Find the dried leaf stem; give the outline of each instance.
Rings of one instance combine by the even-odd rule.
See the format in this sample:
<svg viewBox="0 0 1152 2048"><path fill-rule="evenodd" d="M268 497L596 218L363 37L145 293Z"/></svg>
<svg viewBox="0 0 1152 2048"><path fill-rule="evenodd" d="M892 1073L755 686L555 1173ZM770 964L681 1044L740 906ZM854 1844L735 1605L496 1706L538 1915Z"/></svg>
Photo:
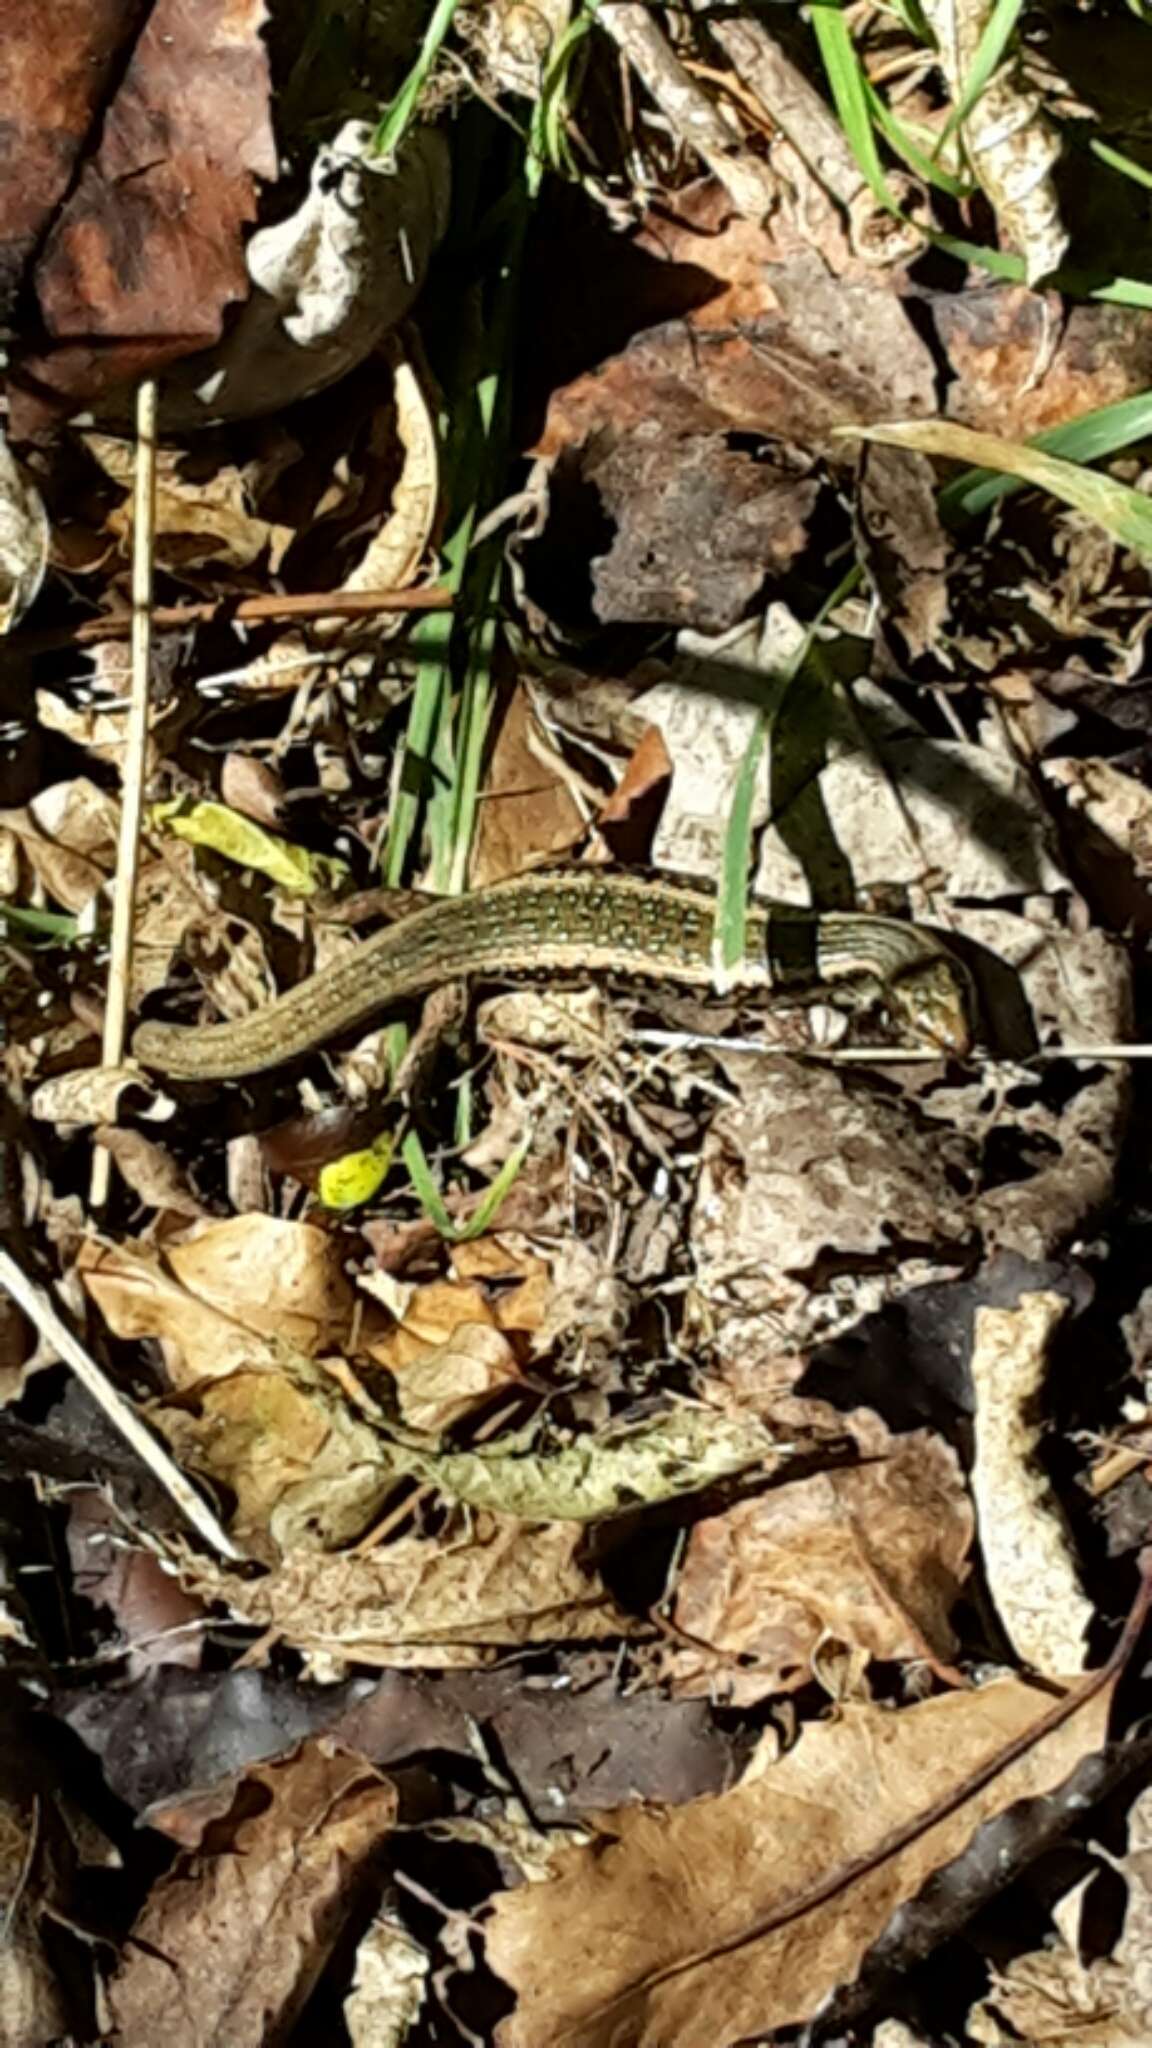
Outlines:
<svg viewBox="0 0 1152 2048"><path fill-rule="evenodd" d="M137 439L134 500L132 573L132 674L122 774L121 809L102 1052L105 1067L122 1064L127 1035L135 906L149 724L153 574L155 538L157 383L148 379L138 387L136 417ZM112 1154L99 1146L93 1156L90 1192L92 1207L101 1208L109 1193Z"/></svg>
<svg viewBox="0 0 1152 2048"><path fill-rule="evenodd" d="M7 1251L0 1247L0 1283L48 1343L71 1369L120 1434L150 1470L197 1534L224 1558L242 1562L245 1554L237 1549L213 1513L139 1417L134 1407L113 1385L58 1312L49 1295L23 1271Z"/></svg>
<svg viewBox="0 0 1152 2048"><path fill-rule="evenodd" d="M154 630L175 631L216 621L238 625L315 619L324 617L355 618L389 612L451 610L453 603L453 592L438 584L410 588L355 591L324 591L292 594L274 593L235 600L228 598L153 608L150 619ZM13 651L25 655L117 641L131 636L134 613L122 612L93 618L65 628L11 635L6 644Z"/></svg>

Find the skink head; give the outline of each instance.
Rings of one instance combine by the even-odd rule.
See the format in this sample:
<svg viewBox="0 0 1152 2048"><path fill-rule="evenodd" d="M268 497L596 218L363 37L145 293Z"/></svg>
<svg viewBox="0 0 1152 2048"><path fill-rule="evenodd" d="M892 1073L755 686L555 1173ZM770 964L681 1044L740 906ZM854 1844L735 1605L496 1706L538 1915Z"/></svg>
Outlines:
<svg viewBox="0 0 1152 2048"><path fill-rule="evenodd" d="M972 991L962 963L942 958L917 963L889 978L886 991L892 1011L917 1040L956 1057L965 1057L972 1048Z"/></svg>

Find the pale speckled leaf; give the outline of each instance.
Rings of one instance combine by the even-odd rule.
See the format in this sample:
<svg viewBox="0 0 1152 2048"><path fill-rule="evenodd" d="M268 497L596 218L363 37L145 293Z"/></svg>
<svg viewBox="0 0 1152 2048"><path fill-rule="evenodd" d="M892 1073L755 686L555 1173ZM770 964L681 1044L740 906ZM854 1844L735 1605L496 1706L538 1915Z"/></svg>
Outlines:
<svg viewBox="0 0 1152 2048"><path fill-rule="evenodd" d="M1051 172L1062 151L1059 137L1043 114L1040 97L1023 86L1011 57L986 83L960 125L970 166L994 209L1002 239L1018 249L1024 259L1026 280L1030 285L1057 269L1069 245ZM923 11L936 36L942 68L955 105L962 105L982 41L996 8L996 0L923 0Z"/></svg>
<svg viewBox="0 0 1152 2048"><path fill-rule="evenodd" d="M682 1408L606 1440L587 1438L552 1452L499 1448L434 1455L396 1446L387 1453L396 1468L419 1474L453 1499L528 1521L593 1521L693 1492L779 1455L781 1449L755 1420L727 1417L705 1408Z"/></svg>

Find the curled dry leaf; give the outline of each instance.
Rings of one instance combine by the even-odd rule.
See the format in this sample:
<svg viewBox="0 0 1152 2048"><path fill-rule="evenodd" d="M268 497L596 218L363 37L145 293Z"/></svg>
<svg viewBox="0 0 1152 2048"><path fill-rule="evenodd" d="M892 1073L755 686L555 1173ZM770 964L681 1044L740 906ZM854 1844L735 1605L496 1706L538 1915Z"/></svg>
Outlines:
<svg viewBox="0 0 1152 2048"><path fill-rule="evenodd" d="M669 1810L632 1808L601 1816L600 1839L563 1857L558 1877L496 1898L487 1938L488 1959L519 1996L517 2008L498 2033L504 2048L692 2048L703 2039L716 2048L810 2020L834 1989L852 1984L867 1953L899 1907L969 1844L980 1825L1016 1801L1049 1793L1104 1739L1111 1682L1063 1703L1064 1720L1052 1726L1050 1695L1010 1679L974 1692L944 1695L902 1712L845 1702L834 1722L807 1726L788 1755L726 1794ZM676 1912L668 1911L669 1884L675 1887Z"/></svg>
<svg viewBox="0 0 1152 2048"><path fill-rule="evenodd" d="M497 4L480 12L470 30L492 84L497 90L536 100L548 69L573 14L572 0L504 0L497 0Z"/></svg>
<svg viewBox="0 0 1152 2048"><path fill-rule="evenodd" d="M332 1550L361 1537L394 1487L395 1475L386 1444L329 1389L320 1370L280 1342L273 1345L277 1370L235 1370L201 1386L192 1404L154 1404L151 1414L182 1463L224 1484L236 1500L232 1527L238 1541L251 1553L266 1557L306 1548Z"/></svg>
<svg viewBox="0 0 1152 2048"><path fill-rule="evenodd" d="M267 572L275 575L293 537L293 529L259 517L250 506L250 479L234 465L223 463L209 477L199 477L182 449L167 447L157 450L155 533L157 566L175 572L210 565L218 569L247 570L263 558ZM131 497L136 461L135 441L91 432L81 438L100 470L123 492L121 500L106 517L106 527L126 559L130 555L133 514Z"/></svg>
<svg viewBox="0 0 1152 2048"><path fill-rule="evenodd" d="M287 2038L358 1903L370 1864L392 1831L398 1809L395 1788L360 1757L345 1755L320 1738L283 1760L252 1767L238 1783L234 1806L196 1855L184 1855L155 1885L133 1927L119 1968L107 1989L110 2008L121 2048L153 2048L161 2039L180 2043L182 2048L264 2048L270 2038Z"/></svg>
<svg viewBox="0 0 1152 2048"><path fill-rule="evenodd" d="M123 1246L88 1244L80 1262L85 1285L117 1336L162 1339L173 1383L179 1389L253 1365L276 1370L278 1343L311 1357L324 1348L339 1348L351 1329L355 1294L343 1274L338 1246L322 1230L258 1214L207 1225L199 1237L167 1245L164 1257Z"/></svg>
<svg viewBox="0 0 1152 2048"><path fill-rule="evenodd" d="M1152 798L1144 782L1100 758L1046 760L1039 765L1046 780L1065 792L1073 812L1082 813L1091 826L1131 861L1138 875L1146 882L1152 881Z"/></svg>
<svg viewBox="0 0 1152 2048"><path fill-rule="evenodd" d="M193 1220L206 1219L210 1213L192 1190L183 1171L169 1152L134 1130L103 1124L95 1132L96 1141L112 1155L121 1176L132 1191L148 1206Z"/></svg>
<svg viewBox="0 0 1152 2048"><path fill-rule="evenodd" d="M284 781L278 771L269 763L252 754L232 750L225 755L221 768L220 794L227 807L275 831L282 822L285 795Z"/></svg>
<svg viewBox="0 0 1152 2048"><path fill-rule="evenodd" d="M973 1520L957 1458L941 1440L923 1431L891 1439L873 1420L861 1418L866 1463L782 1484L693 1527L676 1595L674 1621L686 1636L713 1649L712 1657L686 1650L675 1664L680 1692L722 1689L724 1702L743 1706L810 1681L815 1651L827 1639L881 1659L950 1659L955 1646L948 1615L962 1587Z"/></svg>
<svg viewBox="0 0 1152 2048"><path fill-rule="evenodd" d="M254 288L219 346L184 360L165 378L161 418L169 430L256 416L301 400L351 371L406 314L423 283L430 258L446 224L450 161L444 137L426 125L409 134L393 164L372 153L373 126L364 121L349 121L318 149L306 198L292 215L253 234L244 253Z"/></svg>
<svg viewBox="0 0 1152 2048"><path fill-rule="evenodd" d="M373 1551L336 1556L307 1551L291 1555L261 1579L244 1579L202 1559L186 1561L184 1580L207 1599L223 1599L238 1617L263 1630L272 1629L313 1658L328 1676L336 1676L345 1663L381 1666L468 1667L493 1661L499 1648L531 1642L593 1641L631 1635L639 1625L615 1605L593 1567L581 1558L583 1530L568 1523L526 1528L480 1512L462 1542L403 1537Z"/></svg>
<svg viewBox="0 0 1152 2048"><path fill-rule="evenodd" d="M78 707L50 690L37 689L35 699L38 723L47 730L59 732L94 759L104 761L118 768L122 766L126 740L127 708L101 709L99 705ZM160 752L152 730L166 714L152 705L149 718L150 730L146 746L146 778L151 779L159 764ZM121 686L112 693L122 698L127 697L128 671L125 664ZM107 648L110 656L125 653L113 644ZM105 666L105 680L114 664L111 659Z"/></svg>
<svg viewBox="0 0 1152 2048"><path fill-rule="evenodd" d="M1059 137L1043 115L1039 94L1026 90L1011 59L986 82L961 124L966 151L975 175L994 208L1002 239L1018 248L1024 257L1026 280L1030 286L1057 269L1069 245L1051 173L1062 152ZM961 105L982 38L997 11L995 0L924 0L924 13L935 34L943 70L955 105Z"/></svg>
<svg viewBox="0 0 1152 2048"><path fill-rule="evenodd" d="M118 807L113 799L85 777L54 784L39 793L25 809L0 811L0 828L16 840L22 864L53 901L74 912L83 912L99 892L114 863L118 826Z"/></svg>
<svg viewBox="0 0 1152 2048"><path fill-rule="evenodd" d="M0 433L0 635L8 633L30 607L39 592L48 558L49 527L44 505L32 479L26 475L11 452L5 437Z"/></svg>
<svg viewBox="0 0 1152 2048"><path fill-rule="evenodd" d="M40 1084L32 1095L31 1112L38 1119L64 1125L112 1124L117 1118L128 1097L133 1113L157 1121L167 1121L175 1112L175 1103L156 1089L151 1080L136 1067L89 1067L58 1075Z"/></svg>
<svg viewBox="0 0 1152 2048"><path fill-rule="evenodd" d="M368 1345L369 1353L394 1376L402 1418L412 1427L434 1435L443 1432L486 1401L498 1388L515 1383L519 1377L514 1352L480 1286L465 1281L440 1281L414 1290L395 1329Z"/></svg>
<svg viewBox="0 0 1152 2048"><path fill-rule="evenodd" d="M1070 1677L1084 1669L1086 1632L1094 1610L1083 1594L1067 1531L1037 1454L1042 1430L1036 1419L1050 1341L1067 1312L1068 1300L1055 1294L1022 1294L1018 1309L978 1308L971 1371L976 1404L972 1483L987 1581L1005 1632L1020 1659L1048 1677Z"/></svg>
<svg viewBox="0 0 1152 2048"><path fill-rule="evenodd" d="M400 2048L409 2039L423 2007L430 1968L429 1955L396 1919L381 1911L358 1942L351 1990L343 2004L343 2015L352 2048Z"/></svg>
<svg viewBox="0 0 1152 2048"><path fill-rule="evenodd" d="M439 489L439 449L434 421L415 367L396 339L390 337L383 350L392 367L396 433L403 453L401 473L394 488L391 512L340 587L346 591L405 588L414 581L435 529ZM348 621L320 627L320 638L336 633L347 636ZM379 621L371 621L363 629L372 636L379 633Z"/></svg>

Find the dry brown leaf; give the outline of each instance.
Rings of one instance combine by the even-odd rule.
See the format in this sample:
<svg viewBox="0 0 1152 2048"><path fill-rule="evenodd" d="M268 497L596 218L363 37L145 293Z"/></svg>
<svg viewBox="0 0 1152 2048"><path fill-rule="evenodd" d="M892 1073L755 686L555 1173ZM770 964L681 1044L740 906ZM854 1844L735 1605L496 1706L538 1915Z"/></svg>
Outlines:
<svg viewBox="0 0 1152 2048"><path fill-rule="evenodd" d="M0 826L13 835L28 871L52 900L75 914L84 910L97 895L114 864L119 810L113 799L84 777L72 781L55 784L40 792L25 809L0 812Z"/></svg>
<svg viewBox="0 0 1152 2048"><path fill-rule="evenodd" d="M174 1279L158 1254L88 1241L82 1248L77 1266L86 1289L117 1336L132 1339L152 1336L162 1342L170 1377L176 1387L191 1386L210 1376L222 1376L258 1364L273 1372L279 1359L275 1344L195 1297Z"/></svg>
<svg viewBox="0 0 1152 2048"><path fill-rule="evenodd" d="M200 1387L195 1408L158 1403L150 1412L181 1462L224 1483L237 1501L232 1526L238 1541L253 1554L268 1555L270 1532L277 1554L308 1545L332 1550L361 1536L396 1481L376 1434L339 1400L323 1398L323 1387L292 1384L282 1370L235 1370ZM292 1365L284 1347L278 1346L278 1366Z"/></svg>
<svg viewBox="0 0 1152 2048"><path fill-rule="evenodd" d="M265 2048L269 2040L285 2038L310 1995L359 1899L372 1864L395 1824L395 1788L360 1757L345 1755L322 1739L305 1743L291 1758L251 1769L240 1782L231 1816L214 1827L211 1847L183 1857L154 1887L129 1937L122 1963L107 1990L119 2048L155 2048L160 2040L191 2048Z"/></svg>
<svg viewBox="0 0 1152 2048"><path fill-rule="evenodd" d="M519 1379L515 1353L500 1329L483 1290L473 1282L444 1280L414 1290L396 1327L365 1349L394 1376L402 1415L410 1426L437 1435L484 1403L498 1389Z"/></svg>
<svg viewBox="0 0 1152 2048"><path fill-rule="evenodd" d="M32 476L15 459L4 435L0 432L0 636L8 633L33 603L40 589L49 554L50 529L45 508Z"/></svg>
<svg viewBox="0 0 1152 2048"><path fill-rule="evenodd" d="M545 858L558 858L571 849L583 834L587 812L578 801L560 758L546 742L527 690L522 684L515 688L496 732L485 779L485 800L481 806L470 875L471 887L478 888L506 878Z"/></svg>
<svg viewBox="0 0 1152 2048"><path fill-rule="evenodd" d="M1106 760L1097 758L1046 760L1039 765L1045 778L1064 792L1073 811L1082 812L1093 828L1130 858L1137 872L1145 881L1152 880L1152 798L1145 784Z"/></svg>
<svg viewBox="0 0 1152 2048"><path fill-rule="evenodd" d="M582 1561L582 1532L578 1525L557 1523L527 1528L479 1511L466 1541L447 1542L407 1536L374 1551L339 1556L297 1552L260 1580L245 1580L202 1559L186 1563L185 1580L208 1598L225 1600L235 1613L260 1629L273 1629L314 1659L325 1676L337 1675L345 1662L383 1666L465 1667L493 1661L500 1647L532 1642L586 1641L635 1634L638 1624L615 1606L594 1569Z"/></svg>
<svg viewBox="0 0 1152 2048"><path fill-rule="evenodd" d="M183 1171L169 1152L137 1131L101 1124L94 1133L96 1141L112 1155L121 1176L132 1191L148 1206L190 1219L205 1219L210 1213L192 1190Z"/></svg>
<svg viewBox="0 0 1152 2048"><path fill-rule="evenodd" d="M184 449L163 446L158 452L155 528L158 565L173 571L208 565L240 570L252 567L263 555L267 572L274 575L294 535L292 528L257 517L250 505L251 478L231 464L221 464L210 476L198 477ZM90 432L81 438L97 465L122 490L122 497L105 522L125 556L129 553L132 528L132 489L136 457L135 442Z"/></svg>
<svg viewBox="0 0 1152 2048"><path fill-rule="evenodd" d="M619 825L629 820L669 783L674 770L664 736L657 726L650 725L645 728L630 757L615 789L599 810L599 824Z"/></svg>
<svg viewBox="0 0 1152 2048"><path fill-rule="evenodd" d="M106 710L91 706L77 707L51 691L41 688L36 691L35 699L37 720L44 729L59 732L95 758L119 767L123 761L127 720L126 709ZM156 772L160 756L150 735L146 750L146 773L149 781Z"/></svg>
<svg viewBox="0 0 1152 2048"><path fill-rule="evenodd" d="M1067 1530L1037 1452L1043 1431L1037 1419L1050 1342L1070 1305L1062 1295L1025 1293L1016 1309L978 1308L970 1370L975 1398L973 1486L987 1582L1005 1632L1019 1658L1049 1677L1072 1677L1084 1669L1085 1635L1094 1611L1083 1593Z"/></svg>
<svg viewBox="0 0 1152 2048"><path fill-rule="evenodd" d="M394 488L391 513L340 587L347 591L406 588L415 578L435 530L439 488L439 450L435 424L416 369L394 336L386 340L383 350L392 366L396 433L403 452L403 468ZM378 621L366 630L378 634Z"/></svg>
<svg viewBox="0 0 1152 2048"><path fill-rule="evenodd" d="M350 1337L356 1301L355 1290L343 1270L343 1253L339 1240L315 1226L256 1213L209 1224L166 1248L172 1272L194 1295L257 1332L276 1337L309 1356L330 1349L343 1349Z"/></svg>
<svg viewBox="0 0 1152 2048"><path fill-rule="evenodd" d="M215 0L192 9L161 0L132 36L106 31L113 58L103 51L79 59L93 94L85 123L74 106L72 126L89 150L71 169L65 203L56 211L36 262L35 291L45 327L57 345L36 363L34 382L89 402L112 384L216 338L226 306L248 290L242 234L255 215L256 181L277 179L277 151L269 113L268 55L259 30L266 13L261 0ZM59 56L59 36L44 41L41 63L50 68Z"/></svg>
<svg viewBox="0 0 1152 2048"><path fill-rule="evenodd" d="M282 826L285 791L282 776L267 762L247 753L235 751L225 755L221 769L220 797L224 804L260 824L275 830Z"/></svg>
<svg viewBox="0 0 1152 2048"><path fill-rule="evenodd" d="M494 88L535 100L540 94L545 74L572 13L572 0L531 0L497 0L497 4L480 12L470 30Z"/></svg>
<svg viewBox="0 0 1152 2048"><path fill-rule="evenodd" d="M685 1651L676 1665L679 1691L722 1690L726 1703L748 1706L768 1694L808 1683L817 1649L828 1639L880 1659L950 1658L955 1644L947 1616L961 1589L973 1520L957 1457L939 1438L922 1431L883 1441L886 1432L873 1424L864 1444L865 1463L784 1484L694 1526L677 1592L673 1620L688 1637L715 1650L712 1658Z"/></svg>
<svg viewBox="0 0 1152 2048"><path fill-rule="evenodd" d="M1066 1716L1053 1727L1051 1697L1015 1680L998 1681L978 1692L947 1694L902 1712L847 1702L835 1721L807 1727L788 1755L726 1794L672 1810L626 1809L602 1817L602 1839L564 1856L559 1877L497 1897L487 1939L489 1961L518 1994L518 2008L499 2030L501 2048L693 2048L718 2048L811 2019L831 1992L854 1981L864 1956L900 1906L967 1846L980 1824L1019 1799L1053 1791L1104 1738L1112 1683L1111 1669L1055 1711Z"/></svg>

